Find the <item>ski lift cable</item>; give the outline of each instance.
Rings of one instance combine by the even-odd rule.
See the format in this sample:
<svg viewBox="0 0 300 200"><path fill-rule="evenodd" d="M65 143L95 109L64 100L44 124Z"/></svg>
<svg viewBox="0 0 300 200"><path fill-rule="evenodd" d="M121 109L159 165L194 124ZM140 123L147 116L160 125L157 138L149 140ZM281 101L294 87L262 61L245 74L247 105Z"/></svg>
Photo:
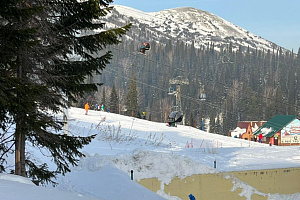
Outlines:
<svg viewBox="0 0 300 200"><path fill-rule="evenodd" d="M202 103L206 105L214 108L218 108L226 113L233 113L233 112L226 110L222 108L218 105L211 103L203 101L199 101L197 98L186 95L181 95L181 98L194 101L194 102L199 103L201 102ZM168 92L167 90L150 84L148 84L140 80L138 80L136 79L137 82L143 85L145 85L164 92ZM133 79L129 77L124 75L120 75L119 72L113 69L108 69L109 74L110 73L114 73L116 77L122 77L128 80L133 80Z"/></svg>
<svg viewBox="0 0 300 200"><path fill-rule="evenodd" d="M285 103L286 102L277 101L278 103L282 103L286 105L287 105L292 108L297 108L298 110L298 106L297 105L293 105ZM154 62L160 64L162 64L149 58L143 58L152 62ZM217 83L226 87L229 87L225 84L220 82L215 82L213 83ZM273 98L264 96L261 97L265 99L273 100ZM242 88L240 91L239 88L233 88L233 90L235 90L237 92L242 91ZM254 91L251 91L253 94L257 96L258 94L259 96L258 92ZM164 64L163 64L164 66L171 67L170 65ZM154 75L157 76L157 73ZM196 79L192 79L193 81ZM138 55L133 55L136 56ZM118 48L117 50L119 50Z"/></svg>
<svg viewBox="0 0 300 200"><path fill-rule="evenodd" d="M166 67L171 68L171 66L166 64L161 63L155 60L153 60L147 57L143 57L143 59L148 60L150 62L152 62L159 65L159 66L163 66ZM198 82L197 78L201 77L199 76L201 75L194 75L193 74L194 78L190 79L191 81ZM128 57L138 57L140 56L133 53L128 52L126 53L130 56ZM174 68L174 71L176 71L176 70L183 73L187 72L183 69L181 69L177 67L178 68ZM147 71L147 73L149 73L155 76L159 76L156 72ZM123 52L125 52L115 47L112 48L118 51ZM143 70L139 68L137 72L141 72ZM152 69L154 68L149 68ZM163 75L159 75L161 76Z"/></svg>
<svg viewBox="0 0 300 200"><path fill-rule="evenodd" d="M171 65L161 63L155 60L153 60L149 58L145 57L144 59L157 64L162 66L171 68ZM200 75L194 74L193 77L195 78L189 80L196 81L197 81L196 79L202 76ZM181 69L177 67L178 68L175 68L173 69L181 72L184 72L189 73L187 72L183 69ZM131 56L137 57L137 55L133 53L128 53L127 51L127 55L128 54ZM223 83L213 81L215 82L213 83L217 83L227 87L229 87ZM125 52L115 47L112 48L114 49L121 52L121 51L123 52ZM210 81L209 79L206 80ZM216 65L218 65L217 62ZM157 76L157 74L154 75ZM241 89L240 91L242 91ZM257 95L256 93L255 95Z"/></svg>
<svg viewBox="0 0 300 200"><path fill-rule="evenodd" d="M166 64L163 64L159 62L146 57L144 59L157 64L165 66L171 68L171 66ZM299 109L300 107L296 105L287 104L287 103L281 101L277 101L277 103L285 104L286 105L291 108L294 108ZM214 81L213 82L223 86L225 87L229 87L229 86L223 83ZM260 96L264 99L270 100L274 100L273 98L269 97L262 95L264 96ZM256 96L261 95L258 92L254 91L250 91L252 94ZM244 91L242 90L244 89L235 88L231 88L236 92ZM127 51L127 54L137 57L137 55L132 54L134 53L128 53ZM185 73L185 71L177 67L175 69L184 71ZM153 75L157 76L161 76L156 73L154 74L153 72ZM116 49L114 50L121 51L121 50L117 48L113 48ZM196 81L196 79L191 79L192 81ZM211 81L213 80L207 79L207 81ZM199 75L194 75L197 76L201 76Z"/></svg>
<svg viewBox="0 0 300 200"><path fill-rule="evenodd" d="M215 104L205 101L199 101L197 98L189 96L190 95L185 95L181 94L181 98L192 101L196 103L200 104L200 103L205 105L209 107L216 108L223 111L224 113L228 113L233 114L236 112L229 111L223 108L222 109L220 105ZM145 83L142 81L135 80L139 83L153 88L161 91L166 92L167 90L161 88L150 84ZM118 74L119 72L115 70L111 69L109 69L109 73L115 73L118 75L116 75L117 77L120 76L129 80L133 80L133 79L127 76L121 75ZM275 124L273 125L281 125L279 124L273 123ZM157 112L152 112L155 113L159 113Z"/></svg>

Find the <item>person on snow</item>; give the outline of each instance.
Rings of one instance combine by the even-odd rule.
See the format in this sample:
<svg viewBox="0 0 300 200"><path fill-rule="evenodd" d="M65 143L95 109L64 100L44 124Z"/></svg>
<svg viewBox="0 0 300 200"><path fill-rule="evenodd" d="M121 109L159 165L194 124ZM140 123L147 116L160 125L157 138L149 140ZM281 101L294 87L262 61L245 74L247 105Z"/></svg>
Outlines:
<svg viewBox="0 0 300 200"><path fill-rule="evenodd" d="M263 136L261 132L259 135L259 143L262 143L262 140Z"/></svg>
<svg viewBox="0 0 300 200"><path fill-rule="evenodd" d="M146 119L146 112L142 112L142 119Z"/></svg>
<svg viewBox="0 0 300 200"><path fill-rule="evenodd" d="M89 114L88 113L88 111L90 107L88 103L88 101L85 105L85 111L86 111L85 115Z"/></svg>

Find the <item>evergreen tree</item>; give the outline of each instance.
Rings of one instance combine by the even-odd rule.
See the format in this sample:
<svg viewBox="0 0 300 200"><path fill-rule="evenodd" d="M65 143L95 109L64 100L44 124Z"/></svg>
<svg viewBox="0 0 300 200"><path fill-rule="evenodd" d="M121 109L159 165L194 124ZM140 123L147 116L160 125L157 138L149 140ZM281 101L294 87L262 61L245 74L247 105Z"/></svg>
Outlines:
<svg viewBox="0 0 300 200"><path fill-rule="evenodd" d="M117 93L115 88L115 84L113 84L112 90L110 98L110 112L115 113L119 113L118 102L119 102L118 99Z"/></svg>
<svg viewBox="0 0 300 200"><path fill-rule="evenodd" d="M102 95L101 103L104 107L105 109L106 105L106 97L105 88L103 88Z"/></svg>
<svg viewBox="0 0 300 200"><path fill-rule="evenodd" d="M57 173L65 174L70 171L70 165L75 166L78 162L78 158L84 156L79 150L96 136L76 137L58 134L62 129L63 123L44 111L47 110L56 113L69 106L86 92L96 91L97 87L95 83L83 84L86 76L101 72L112 57L111 52L103 52L100 57L98 50L103 50L106 46L120 43L119 37L125 34L131 25L106 31L94 33L94 29L103 29L105 24L99 21L112 9L108 6L111 0L90 0L80 2L76 0L53 1L49 2L35 0L21 1L2 0L0 10L0 71L1 75L0 82L0 115L2 132L7 134L6 122L11 121L15 124L14 141L15 159L15 174L23 176L27 175L41 183L49 182L54 183L53 179ZM30 157L25 158L25 141L41 149L47 149L57 167L56 171L49 171L46 163L39 165ZM0 161L12 149L12 144L10 149L1 149ZM83 30L91 33L87 35L83 34Z"/></svg>
<svg viewBox="0 0 300 200"><path fill-rule="evenodd" d="M216 121L215 124L215 128L214 129L215 133L220 134L222 134L222 130L220 129L222 129L219 116L218 116Z"/></svg>
<svg viewBox="0 0 300 200"><path fill-rule="evenodd" d="M190 116L190 126L195 127L195 123L193 114L191 111Z"/></svg>
<svg viewBox="0 0 300 200"><path fill-rule="evenodd" d="M132 69L132 76L130 80L128 92L126 97L126 101L125 103L127 111L126 110L126 115L131 116L137 117L138 109L138 98L136 82L136 78Z"/></svg>
<svg viewBox="0 0 300 200"><path fill-rule="evenodd" d="M214 112L211 112L210 117L210 123L209 127L210 125L209 132L211 133L215 133L215 127L216 129L215 125L216 127L215 121Z"/></svg>
<svg viewBox="0 0 300 200"><path fill-rule="evenodd" d="M257 95L252 95L256 93L250 88L247 88L243 91L241 91L241 99L239 102L239 111L241 119L244 120L250 121L255 120L259 120L259 112L260 114L261 110L259 110L259 104L258 100Z"/></svg>
<svg viewBox="0 0 300 200"><path fill-rule="evenodd" d="M284 98L283 92L281 88L282 87L278 87L276 90L274 101L275 101L275 105L274 109L276 114L280 114L283 115L287 114L286 112L286 108L285 108L287 103L285 99Z"/></svg>

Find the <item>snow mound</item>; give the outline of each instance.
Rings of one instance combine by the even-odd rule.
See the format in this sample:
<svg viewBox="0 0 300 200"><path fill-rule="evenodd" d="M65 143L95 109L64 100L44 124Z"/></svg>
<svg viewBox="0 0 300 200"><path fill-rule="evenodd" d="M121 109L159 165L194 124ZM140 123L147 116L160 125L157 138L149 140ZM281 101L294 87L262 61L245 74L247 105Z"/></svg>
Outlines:
<svg viewBox="0 0 300 200"><path fill-rule="evenodd" d="M4 180L16 182L30 185L36 185L28 178L26 178L24 177L11 174L0 174L0 180Z"/></svg>

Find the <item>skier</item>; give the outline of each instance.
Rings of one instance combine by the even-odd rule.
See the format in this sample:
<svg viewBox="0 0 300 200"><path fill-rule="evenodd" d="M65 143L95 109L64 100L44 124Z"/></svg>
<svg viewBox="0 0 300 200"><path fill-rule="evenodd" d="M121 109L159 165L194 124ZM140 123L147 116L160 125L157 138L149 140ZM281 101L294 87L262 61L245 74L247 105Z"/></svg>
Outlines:
<svg viewBox="0 0 300 200"><path fill-rule="evenodd" d="M85 115L89 114L88 113L89 107L90 109L88 102L85 104L85 111L86 111Z"/></svg>
<svg viewBox="0 0 300 200"><path fill-rule="evenodd" d="M262 140L263 136L261 132L259 135L259 143L262 143Z"/></svg>
<svg viewBox="0 0 300 200"><path fill-rule="evenodd" d="M254 135L254 141L257 142L257 135Z"/></svg>

